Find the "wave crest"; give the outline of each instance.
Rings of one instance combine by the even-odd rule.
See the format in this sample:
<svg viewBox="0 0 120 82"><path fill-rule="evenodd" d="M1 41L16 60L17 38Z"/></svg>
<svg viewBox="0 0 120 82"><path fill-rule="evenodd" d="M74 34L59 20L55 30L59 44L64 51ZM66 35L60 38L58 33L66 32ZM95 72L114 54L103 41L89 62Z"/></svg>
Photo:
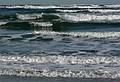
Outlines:
<svg viewBox="0 0 120 82"><path fill-rule="evenodd" d="M74 15L66 14L64 15L59 15L60 17L61 18L66 21L71 22L101 22L99 23L106 22L120 22L120 15L97 15L83 14L78 14Z"/></svg>

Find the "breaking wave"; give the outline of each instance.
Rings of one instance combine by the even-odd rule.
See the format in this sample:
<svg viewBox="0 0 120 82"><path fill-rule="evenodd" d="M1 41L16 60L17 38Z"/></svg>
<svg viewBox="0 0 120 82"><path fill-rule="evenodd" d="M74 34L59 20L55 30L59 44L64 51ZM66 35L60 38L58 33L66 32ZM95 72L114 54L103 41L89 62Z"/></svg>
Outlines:
<svg viewBox="0 0 120 82"><path fill-rule="evenodd" d="M17 14L17 18L21 20L32 20L42 18L42 14Z"/></svg>
<svg viewBox="0 0 120 82"><path fill-rule="evenodd" d="M95 23L99 22L101 23L104 22L114 22L112 23L116 22L120 22L120 15L103 15L99 16L101 15L96 15L84 14L80 14L72 15L67 14L60 16L61 18L69 22L90 22L88 23L93 22L97 22Z"/></svg>
<svg viewBox="0 0 120 82"><path fill-rule="evenodd" d="M31 5L1 5L0 7L0 11L3 11L1 12L0 13L0 21L2 22L6 22L8 23L0 24L1 29L2 28L6 28L7 26L7 29L12 27L12 29L17 27L18 28L16 25L19 23L23 26L22 27L30 27L31 30L31 27L34 28L34 26L40 27L40 28L45 26L43 23L47 24L46 26L50 26L51 27L53 28L53 31L61 31L61 29L69 29L66 27L80 27L80 30L84 25L91 26L93 28L96 26L96 28L101 27L105 24L107 28L111 28L110 25L112 25L116 28L117 27L119 27L120 19L120 6L118 5L81 5L83 4L79 5L73 4L75 5L68 6L70 5L53 6L47 5L49 6ZM97 26L94 24L98 24L99 22L99 26ZM88 28L89 27L84 27L84 29ZM31 23L35 25L31 26ZM26 22L27 22L27 24L23 24ZM21 30L25 30L22 28L21 28ZM51 23L48 25L48 23L48 22ZM42 25L40 24L42 23ZM89 25L90 24L92 25Z"/></svg>
<svg viewBox="0 0 120 82"><path fill-rule="evenodd" d="M11 17L8 19L2 19L1 21L0 28L4 29L19 30L29 30L40 29L44 29L44 27L50 27L50 30L55 31L63 31L68 29L68 30L72 28L73 30L74 28L75 27L80 27L77 29L81 30L79 29L91 29L95 28L97 29L106 28L104 27L109 28L119 28L120 24L120 15L107 15L91 14L74 13L69 14L71 13L60 14L62 13L50 13L52 14L45 13L41 13L39 14L16 14L16 19Z"/></svg>
<svg viewBox="0 0 120 82"><path fill-rule="evenodd" d="M119 42L120 34L120 32L62 32L46 31L35 31L32 33L19 34L13 35L1 35L0 38L1 42L2 40L5 41L5 40L12 41L19 41L17 42L21 41L25 42L23 41L36 41L40 42L40 41L44 42L48 41L46 42L52 42L57 41L55 42L63 41L64 43L67 42L79 41L80 40L85 41L83 40L87 41L98 42L106 43L106 42L110 43Z"/></svg>
<svg viewBox="0 0 120 82"><path fill-rule="evenodd" d="M7 22L0 22L0 26L3 25L7 24Z"/></svg>
<svg viewBox="0 0 120 82"><path fill-rule="evenodd" d="M47 31L36 31L33 33L37 34L41 34L52 35L63 35L67 36L72 35L70 36L75 36L88 37L86 36L91 37L96 37L100 38L104 37L108 38L111 37L115 38L116 37L120 37L120 32L53 32L49 31L51 32Z"/></svg>

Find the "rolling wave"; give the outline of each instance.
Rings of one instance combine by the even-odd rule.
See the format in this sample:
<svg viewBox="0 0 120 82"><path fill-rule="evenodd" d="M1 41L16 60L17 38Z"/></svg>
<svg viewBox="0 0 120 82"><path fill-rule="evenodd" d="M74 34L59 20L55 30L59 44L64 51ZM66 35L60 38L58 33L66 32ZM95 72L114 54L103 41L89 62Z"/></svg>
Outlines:
<svg viewBox="0 0 120 82"><path fill-rule="evenodd" d="M42 14L17 14L17 18L21 20L35 20L39 19L39 22L41 20L45 21L43 20L48 20L48 22L51 16L51 20L60 19L62 19L66 22L74 22L72 23L77 22L101 22L99 23L106 22L119 22L120 18L120 15L108 15L110 14L106 15L92 14L82 14L78 13L74 14L46 14L40 13Z"/></svg>
<svg viewBox="0 0 120 82"><path fill-rule="evenodd" d="M119 16L120 10L120 6L118 5L82 5L60 6L48 6L32 5L1 5L0 7L0 11L3 11L0 14L0 21L3 22L17 22L21 21L26 22L51 22L53 24L52 27L62 26L63 24L60 23L67 23L71 24L71 27L74 24L78 24L76 25L81 26L81 24L86 22L89 23L119 23L120 21L120 14ZM5 12L8 11L7 13ZM36 10L33 10L34 9ZM56 24L57 22L57 25Z"/></svg>
<svg viewBox="0 0 120 82"><path fill-rule="evenodd" d="M37 31L33 32L36 34L40 34L51 35L59 35L70 36L68 35L73 36L75 36L88 37L86 36L90 37L94 37L103 38L101 37L107 38L112 37L110 38L120 37L120 32L56 32L52 31L54 32L48 31Z"/></svg>
<svg viewBox="0 0 120 82"><path fill-rule="evenodd" d="M100 29L105 27L108 28L119 28L120 24L120 15L116 14L118 15L108 15L90 14L74 13L64 13L66 14L58 13L53 13L49 14L45 13L41 13L39 14L16 14L16 18L13 18L11 17L7 19L1 19L1 23L0 28L4 29L19 30L28 30L41 29L47 27L45 28L50 27L51 27L50 30L55 31L63 31L67 29L70 30L68 29L73 29L73 27L76 28L74 27L79 27L79 31L81 29L93 29L95 28Z"/></svg>
<svg viewBox="0 0 120 82"><path fill-rule="evenodd" d="M67 14L60 16L60 17L66 21L71 22L97 22L95 23L100 22L100 23L103 22L119 22L120 20L120 15L97 15L83 14L75 14L77 15L72 14L74 15Z"/></svg>

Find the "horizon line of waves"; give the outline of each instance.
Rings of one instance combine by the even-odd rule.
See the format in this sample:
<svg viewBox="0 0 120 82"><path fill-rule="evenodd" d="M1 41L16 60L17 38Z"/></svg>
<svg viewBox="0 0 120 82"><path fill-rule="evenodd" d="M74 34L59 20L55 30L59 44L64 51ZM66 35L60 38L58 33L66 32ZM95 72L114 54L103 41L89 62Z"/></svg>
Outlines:
<svg viewBox="0 0 120 82"><path fill-rule="evenodd" d="M28 5L23 5L19 6L21 5L16 6L12 5L14 6L10 5L7 5L9 6L1 6L0 8L10 8L10 9L14 8L18 8L31 9L43 9L56 8L61 8L58 6L40 6Z"/></svg>
<svg viewBox="0 0 120 82"><path fill-rule="evenodd" d="M120 9L102 9L104 8L98 9L93 9L95 8L91 9L71 9L67 8L69 9L56 9L56 11L63 13L77 13L81 12L82 14L82 12L89 13L103 13L101 14L106 13L120 13Z"/></svg>
<svg viewBox="0 0 120 82"><path fill-rule="evenodd" d="M79 4L72 4L74 5L69 6L71 5L62 5L58 6L52 5L42 5L44 6L40 5L1 5L0 8L11 8L9 9L14 8L18 8L31 9L58 9L62 8L60 9L65 8L81 8L79 9L84 8L120 8L120 5L95 5L89 4L91 5L81 4L77 5Z"/></svg>

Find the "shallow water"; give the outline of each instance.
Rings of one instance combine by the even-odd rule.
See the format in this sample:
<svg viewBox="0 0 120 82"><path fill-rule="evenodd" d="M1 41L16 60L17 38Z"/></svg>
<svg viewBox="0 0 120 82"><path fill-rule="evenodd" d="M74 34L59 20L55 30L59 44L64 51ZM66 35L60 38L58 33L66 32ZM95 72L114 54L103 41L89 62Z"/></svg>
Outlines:
<svg viewBox="0 0 120 82"><path fill-rule="evenodd" d="M1 76L0 79L1 82L11 82L9 81L13 82L17 82L15 81L20 82L64 82L62 81L69 82L75 82L73 81L78 82L102 82L100 81L105 82L119 82L119 79L86 79L82 78L84 79L78 78L59 78L61 77L56 78L52 78L40 77L42 78L38 77L24 77L10 76Z"/></svg>

